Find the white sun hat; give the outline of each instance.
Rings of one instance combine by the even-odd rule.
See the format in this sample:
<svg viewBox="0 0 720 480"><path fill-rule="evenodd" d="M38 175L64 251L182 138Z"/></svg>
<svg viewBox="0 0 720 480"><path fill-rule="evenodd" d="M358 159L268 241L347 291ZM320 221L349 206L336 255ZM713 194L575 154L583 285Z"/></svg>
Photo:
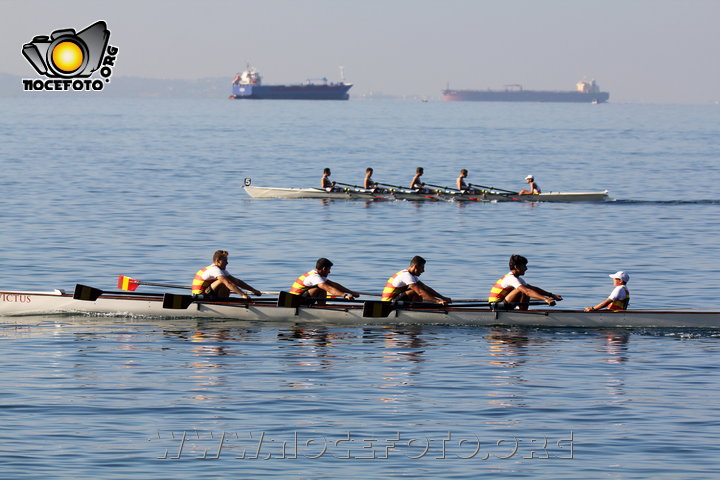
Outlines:
<svg viewBox="0 0 720 480"><path fill-rule="evenodd" d="M629 276L626 272L622 271L618 271L618 272L609 275L609 277L615 279L619 279L624 282L628 282L629 280Z"/></svg>

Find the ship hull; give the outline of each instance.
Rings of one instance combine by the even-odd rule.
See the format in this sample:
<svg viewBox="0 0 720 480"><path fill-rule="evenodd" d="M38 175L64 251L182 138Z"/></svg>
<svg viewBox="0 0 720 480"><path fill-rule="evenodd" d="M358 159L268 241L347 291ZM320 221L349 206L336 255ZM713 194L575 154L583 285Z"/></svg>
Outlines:
<svg viewBox="0 0 720 480"><path fill-rule="evenodd" d="M328 85L320 84L292 85L233 85L231 99L266 99L289 100L348 100L350 96L348 92L353 85L341 83Z"/></svg>
<svg viewBox="0 0 720 480"><path fill-rule="evenodd" d="M527 90L513 91L471 90L443 90L444 101L471 101L494 102L547 102L570 103L603 103L609 100L609 92L586 93L573 91L539 91Z"/></svg>

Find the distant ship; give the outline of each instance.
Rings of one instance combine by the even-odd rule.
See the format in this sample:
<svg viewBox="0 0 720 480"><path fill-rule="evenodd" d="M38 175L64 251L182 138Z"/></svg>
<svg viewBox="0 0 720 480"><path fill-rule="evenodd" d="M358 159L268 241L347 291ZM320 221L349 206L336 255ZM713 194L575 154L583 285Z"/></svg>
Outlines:
<svg viewBox="0 0 720 480"><path fill-rule="evenodd" d="M590 82L577 82L575 91L546 91L524 90L521 85L506 85L504 91L492 90L459 90L447 89L442 92L445 101L474 101L521 102L566 102L589 103L602 103L609 100L609 92L601 92L599 87L594 80Z"/></svg>
<svg viewBox="0 0 720 480"><path fill-rule="evenodd" d="M344 82L344 78L340 83L328 83L327 78L315 80L309 80L301 84L277 85L263 85L261 76L254 68L248 65L247 69L240 74L236 75L232 83L232 92L231 99L275 99L298 100L349 100L348 92L353 85Z"/></svg>

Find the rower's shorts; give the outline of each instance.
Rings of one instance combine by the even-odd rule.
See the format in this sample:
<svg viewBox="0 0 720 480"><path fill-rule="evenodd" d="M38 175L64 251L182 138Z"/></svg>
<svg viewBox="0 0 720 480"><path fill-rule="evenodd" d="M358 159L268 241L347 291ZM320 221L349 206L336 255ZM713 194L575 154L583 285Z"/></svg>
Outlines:
<svg viewBox="0 0 720 480"><path fill-rule="evenodd" d="M509 311L514 310L518 307L518 303L511 303L503 301L498 302L490 302L489 305L491 311Z"/></svg>

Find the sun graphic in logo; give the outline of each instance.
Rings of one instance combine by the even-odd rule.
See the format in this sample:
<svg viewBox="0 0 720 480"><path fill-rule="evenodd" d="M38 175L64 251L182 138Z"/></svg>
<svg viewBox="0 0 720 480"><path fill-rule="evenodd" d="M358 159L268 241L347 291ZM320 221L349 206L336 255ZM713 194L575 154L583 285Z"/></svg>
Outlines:
<svg viewBox="0 0 720 480"><path fill-rule="evenodd" d="M77 70L83 65L84 55L82 50L79 45L71 41L63 41L55 46L52 52L52 63L60 70L67 73L73 72Z"/></svg>

